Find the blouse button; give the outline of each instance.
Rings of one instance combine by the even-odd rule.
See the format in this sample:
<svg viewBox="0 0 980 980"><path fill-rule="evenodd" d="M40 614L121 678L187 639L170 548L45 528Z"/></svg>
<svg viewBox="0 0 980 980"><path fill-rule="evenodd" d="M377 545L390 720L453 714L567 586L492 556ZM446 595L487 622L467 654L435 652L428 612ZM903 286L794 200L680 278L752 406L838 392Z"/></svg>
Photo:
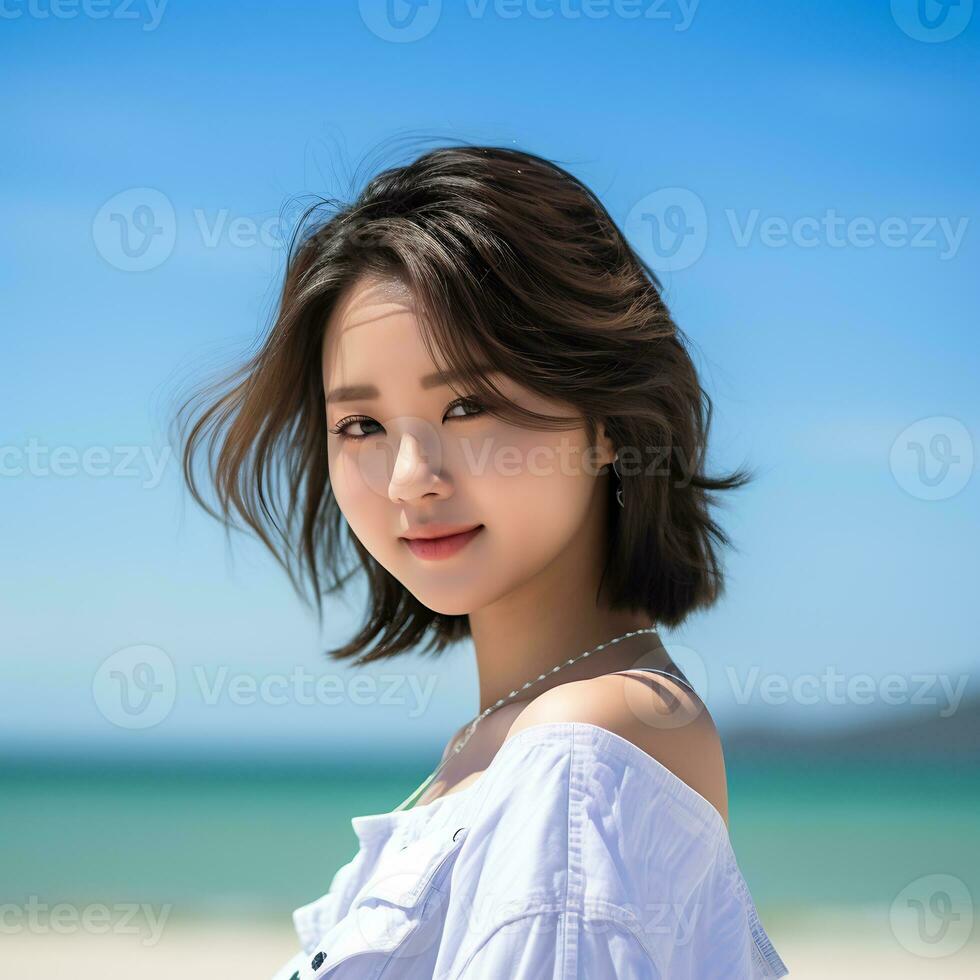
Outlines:
<svg viewBox="0 0 980 980"><path fill-rule="evenodd" d="M318 951L313 958L311 966L313 970L317 970L322 964L326 958L326 954L321 951Z"/></svg>

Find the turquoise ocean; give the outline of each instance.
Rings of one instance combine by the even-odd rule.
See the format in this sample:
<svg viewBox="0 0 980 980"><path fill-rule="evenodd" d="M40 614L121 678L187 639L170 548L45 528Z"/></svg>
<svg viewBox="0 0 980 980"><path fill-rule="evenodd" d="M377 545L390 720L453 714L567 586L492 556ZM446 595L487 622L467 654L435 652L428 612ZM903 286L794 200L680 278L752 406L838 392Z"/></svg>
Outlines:
<svg viewBox="0 0 980 980"><path fill-rule="evenodd" d="M332 875L357 852L351 816L390 811L430 772L431 760L393 772L375 768L173 761L167 764L18 762L0 768L0 903L138 903L167 905L172 920L229 917L289 922L292 910L326 892ZM740 866L767 928L828 908L885 911L910 880L942 872L960 877L975 898L980 897L980 780L961 765L900 761L799 763L743 759L728 762L731 837Z"/></svg>

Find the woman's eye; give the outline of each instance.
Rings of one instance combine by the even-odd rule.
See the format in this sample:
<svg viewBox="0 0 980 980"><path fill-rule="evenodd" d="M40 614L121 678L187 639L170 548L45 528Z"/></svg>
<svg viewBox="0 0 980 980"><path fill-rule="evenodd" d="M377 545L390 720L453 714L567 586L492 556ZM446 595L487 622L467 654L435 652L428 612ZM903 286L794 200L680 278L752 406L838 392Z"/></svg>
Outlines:
<svg viewBox="0 0 980 980"><path fill-rule="evenodd" d="M464 415L455 417L459 418L464 418L476 415L481 414L483 410L482 406L477 402L470 398L460 398L453 402L447 412L447 416L454 408L462 408L473 409L473 411L469 411Z"/></svg>
<svg viewBox="0 0 980 980"><path fill-rule="evenodd" d="M349 431L350 427L356 425L363 427L373 425L381 428L377 422L366 416L351 416L342 420L334 427L328 430L344 439L357 440L363 439L375 433L370 431L358 433ZM472 417L483 413L483 407L472 398L458 398L447 409L445 417L450 418L463 419ZM468 410L463 414L454 416L449 414L459 407Z"/></svg>
<svg viewBox="0 0 980 980"><path fill-rule="evenodd" d="M349 417L341 421L333 428L328 431L345 439L363 439L372 433L363 434L351 433L348 431L353 425L361 426L373 424L378 424L369 418L364 416Z"/></svg>

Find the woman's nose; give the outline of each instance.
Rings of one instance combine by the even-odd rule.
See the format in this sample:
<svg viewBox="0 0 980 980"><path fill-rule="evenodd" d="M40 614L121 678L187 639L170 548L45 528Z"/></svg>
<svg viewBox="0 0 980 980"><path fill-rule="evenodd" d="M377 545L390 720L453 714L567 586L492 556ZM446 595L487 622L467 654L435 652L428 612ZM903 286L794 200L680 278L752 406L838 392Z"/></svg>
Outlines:
<svg viewBox="0 0 980 980"><path fill-rule="evenodd" d="M441 476L443 459L442 446L437 434L431 433L421 437L413 431L406 431L398 437L389 486L389 497L394 501L405 500L438 490L444 484Z"/></svg>

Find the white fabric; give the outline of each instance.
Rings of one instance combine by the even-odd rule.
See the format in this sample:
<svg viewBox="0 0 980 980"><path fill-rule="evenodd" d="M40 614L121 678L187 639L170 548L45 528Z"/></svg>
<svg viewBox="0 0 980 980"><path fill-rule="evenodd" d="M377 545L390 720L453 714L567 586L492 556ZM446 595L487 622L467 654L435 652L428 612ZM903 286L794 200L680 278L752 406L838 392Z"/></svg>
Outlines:
<svg viewBox="0 0 980 980"><path fill-rule="evenodd" d="M482 776L464 789L408 810L354 817L351 822L361 846L354 858L336 872L326 895L295 910L293 918L302 949L272 979L375 980L380 977L404 980L556 980L622 978L633 980L773 980L789 973L762 926L735 857L723 819L707 800L635 744L601 727L581 722L554 722L532 725L505 741ZM321 951L325 956L316 969L311 964Z"/></svg>

